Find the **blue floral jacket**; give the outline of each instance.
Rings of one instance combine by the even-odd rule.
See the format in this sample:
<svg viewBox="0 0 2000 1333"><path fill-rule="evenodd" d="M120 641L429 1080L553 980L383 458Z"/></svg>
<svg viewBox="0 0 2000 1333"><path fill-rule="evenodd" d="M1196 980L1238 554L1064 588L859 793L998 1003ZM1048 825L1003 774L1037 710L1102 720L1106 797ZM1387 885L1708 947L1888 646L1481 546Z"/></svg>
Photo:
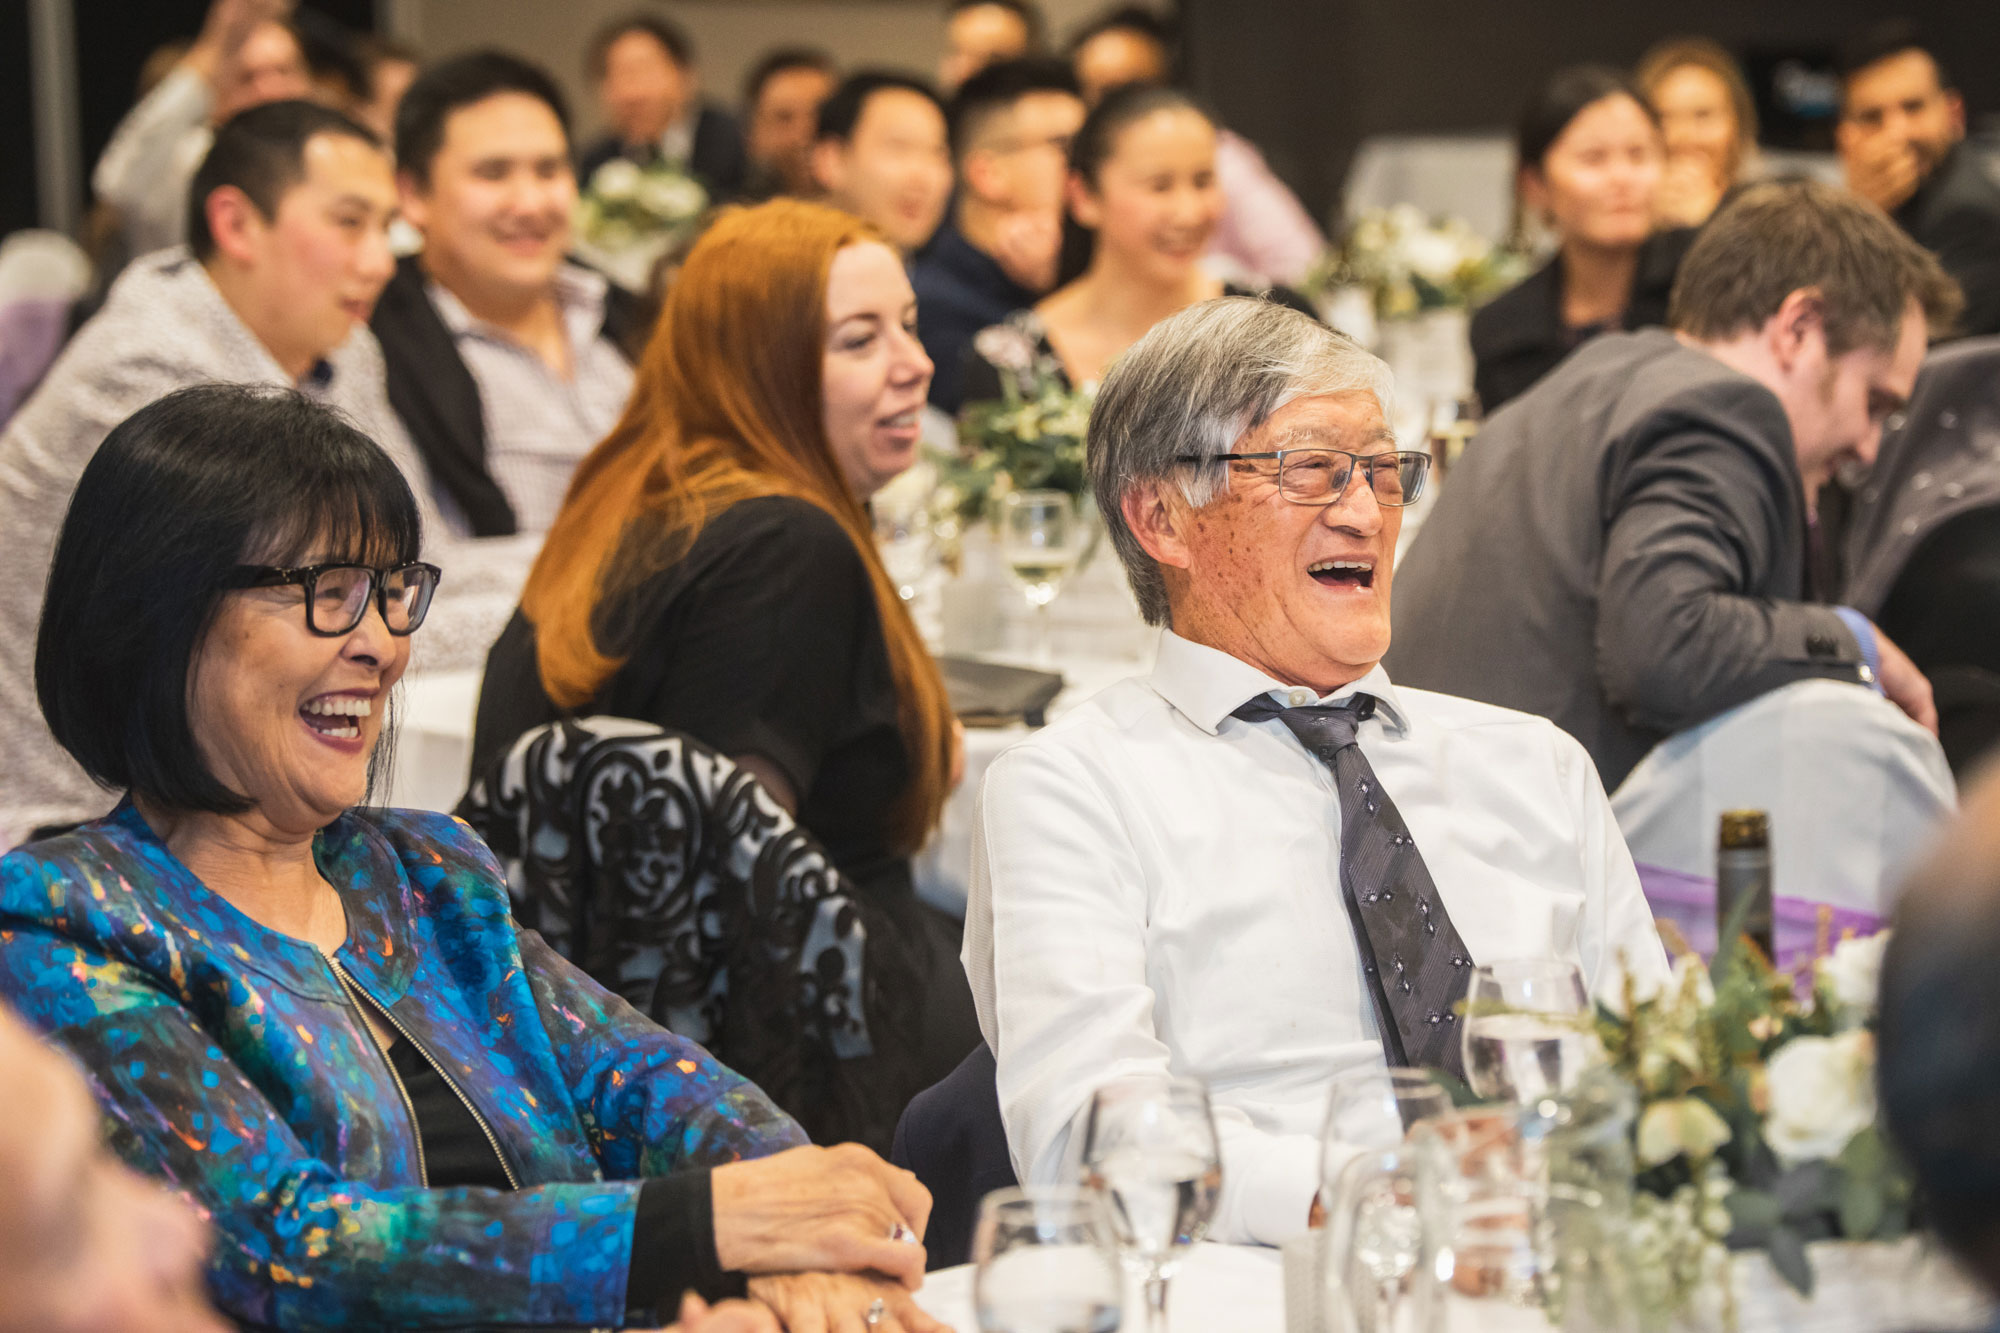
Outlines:
<svg viewBox="0 0 2000 1333"><path fill-rule="evenodd" d="M621 1325L640 1179L767 1154L803 1141L803 1134L765 1096L693 1044L654 1025L511 922L505 879L485 846L458 820L420 812L349 812L317 836L315 858L346 907L348 940L330 959L436 1061L492 1130L521 1191L424 1188L414 1129L390 1070L327 955L255 923L201 884L128 804L72 834L20 848L0 861L0 994L76 1054L95 1083L116 1149L137 1168L176 1184L209 1212L218 1230L209 1283L220 1308L248 1324L291 1329Z"/></svg>

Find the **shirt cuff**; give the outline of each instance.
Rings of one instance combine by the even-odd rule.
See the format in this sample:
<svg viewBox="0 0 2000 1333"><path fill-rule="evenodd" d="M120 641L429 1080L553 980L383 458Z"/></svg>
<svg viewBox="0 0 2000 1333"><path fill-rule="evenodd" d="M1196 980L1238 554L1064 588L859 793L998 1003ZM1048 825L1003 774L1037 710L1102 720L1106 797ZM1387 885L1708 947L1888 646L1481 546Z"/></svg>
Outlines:
<svg viewBox="0 0 2000 1333"><path fill-rule="evenodd" d="M627 1323L634 1326L657 1326L675 1319L683 1293L691 1290L708 1302L745 1295L746 1283L744 1275L722 1271L716 1253L710 1169L696 1169L644 1180L637 1195L626 1295Z"/></svg>
<svg viewBox="0 0 2000 1333"><path fill-rule="evenodd" d="M1300 1135L1288 1135L1254 1142L1242 1140L1225 1144L1224 1192L1234 1194L1235 1225L1230 1230L1241 1234L1218 1236L1222 1241L1278 1246L1308 1230L1311 1209L1318 1187L1320 1148L1316 1138Z"/></svg>
<svg viewBox="0 0 2000 1333"><path fill-rule="evenodd" d="M1844 606L1836 606L1831 608L1853 634L1867 670L1863 680L1879 694L1884 693L1880 681L1881 653L1876 630L1869 619L1856 609Z"/></svg>

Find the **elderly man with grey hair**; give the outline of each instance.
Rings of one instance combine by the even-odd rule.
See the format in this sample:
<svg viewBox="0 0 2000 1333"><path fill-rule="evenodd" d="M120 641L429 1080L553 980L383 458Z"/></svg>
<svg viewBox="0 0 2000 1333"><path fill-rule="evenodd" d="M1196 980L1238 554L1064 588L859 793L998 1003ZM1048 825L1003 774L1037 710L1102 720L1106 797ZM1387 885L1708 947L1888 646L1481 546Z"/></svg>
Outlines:
<svg viewBox="0 0 2000 1333"><path fill-rule="evenodd" d="M1594 767L1579 744L1542 718L1393 685L1382 668L1401 508L1420 492L1430 459L1399 450L1386 421L1391 385L1384 364L1307 316L1257 299L1224 298L1195 305L1155 326L1109 373L1093 410L1087 447L1097 501L1148 621L1163 626L1153 673L1115 685L999 757L983 787L964 955L985 1036L997 1059L999 1097L1015 1168L1025 1181L1053 1181L1074 1158L1071 1128L1096 1087L1123 1076L1174 1073L1208 1081L1222 1147L1223 1183L1211 1234L1224 1242L1278 1244L1306 1227L1318 1181L1319 1129L1334 1074L1388 1064L1461 1069L1458 1005L1474 966L1518 957L1571 959L1601 993L1627 968L1643 984L1665 977L1665 956Z"/></svg>

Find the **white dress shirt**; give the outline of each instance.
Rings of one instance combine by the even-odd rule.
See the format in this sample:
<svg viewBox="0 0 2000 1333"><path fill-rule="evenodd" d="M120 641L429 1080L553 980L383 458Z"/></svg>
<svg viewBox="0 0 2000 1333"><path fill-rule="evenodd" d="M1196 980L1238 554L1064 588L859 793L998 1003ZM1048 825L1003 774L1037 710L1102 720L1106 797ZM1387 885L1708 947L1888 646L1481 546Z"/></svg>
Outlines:
<svg viewBox="0 0 2000 1333"><path fill-rule="evenodd" d="M1047 1183L1074 1169L1068 1129L1096 1086L1131 1073L1169 1071L1207 1079L1222 1143L1223 1185L1210 1235L1224 1242L1277 1244L1304 1229L1318 1180L1318 1137L1331 1075L1384 1058L1338 881L1340 810L1329 772L1278 719L1252 725L1230 714L1267 690L1288 706L1334 702L1365 691L1380 703L1359 729L1359 745L1409 827L1449 915L1475 961L1554 956L1578 960L1595 990L1612 986L1621 957L1641 979L1667 977L1665 954L1594 767L1580 744L1542 718L1430 692L1395 689L1381 667L1326 697L1275 682L1244 662L1165 632L1151 678L1121 681L997 758L984 781L963 952L985 1037L997 1056L999 1097L1017 1175Z"/></svg>

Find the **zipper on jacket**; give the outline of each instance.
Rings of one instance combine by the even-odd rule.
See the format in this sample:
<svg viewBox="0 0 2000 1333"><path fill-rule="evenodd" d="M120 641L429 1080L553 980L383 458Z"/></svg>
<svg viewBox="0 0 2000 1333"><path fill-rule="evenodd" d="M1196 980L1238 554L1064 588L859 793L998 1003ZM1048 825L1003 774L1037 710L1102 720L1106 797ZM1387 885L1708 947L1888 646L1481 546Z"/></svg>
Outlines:
<svg viewBox="0 0 2000 1333"><path fill-rule="evenodd" d="M491 1127L456 1082L386 1007L373 1000L330 953L326 959L343 989L383 1017L396 1031L436 1072L461 1103L483 1134L501 1167L510 1189L519 1192L520 1184ZM416 1143L421 1181L429 1188L428 1172L421 1140L421 1132L410 1096L387 1051L377 1040L377 1046L396 1084L410 1118ZM376 1039L370 1027L371 1040Z"/></svg>

